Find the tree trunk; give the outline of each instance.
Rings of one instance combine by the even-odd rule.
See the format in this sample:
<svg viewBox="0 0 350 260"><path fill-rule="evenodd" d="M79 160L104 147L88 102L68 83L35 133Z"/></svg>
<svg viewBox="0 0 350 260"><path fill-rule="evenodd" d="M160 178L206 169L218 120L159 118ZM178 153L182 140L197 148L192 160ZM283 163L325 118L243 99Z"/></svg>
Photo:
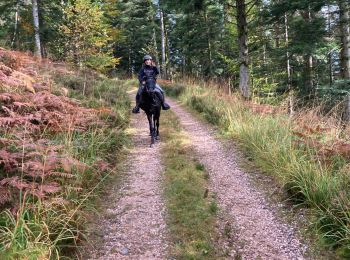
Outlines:
<svg viewBox="0 0 350 260"><path fill-rule="evenodd" d="M34 26L35 38L35 55L41 58L42 57L41 48L40 36L39 29L39 16L38 5L37 0L32 0L32 9Z"/></svg>
<svg viewBox="0 0 350 260"><path fill-rule="evenodd" d="M172 72L170 60L170 43L169 34L167 30L165 30L166 49L166 67L167 75L168 79L172 80Z"/></svg>
<svg viewBox="0 0 350 260"><path fill-rule="evenodd" d="M156 32L154 27L153 32L153 38L154 50L155 54L154 54L156 62L159 63L158 49L157 45Z"/></svg>
<svg viewBox="0 0 350 260"><path fill-rule="evenodd" d="M236 20L237 18L238 38L239 55L240 71L240 79L239 86L242 96L247 99L250 97L250 86L249 63L249 59L247 42L248 32L247 22L246 5L245 0L236 0L237 13Z"/></svg>
<svg viewBox="0 0 350 260"><path fill-rule="evenodd" d="M341 74L342 78L346 79L350 79L350 30L349 21L350 23L349 14L349 5L346 0L338 0L340 15L340 21L341 43L341 51L340 55L341 65Z"/></svg>
<svg viewBox="0 0 350 260"><path fill-rule="evenodd" d="M275 22L274 26L275 34L275 47L278 48L280 47L280 31L279 22Z"/></svg>
<svg viewBox="0 0 350 260"><path fill-rule="evenodd" d="M306 55L304 59L305 59L305 87L306 92L308 95L312 95L314 90L313 77L313 59L312 55Z"/></svg>
<svg viewBox="0 0 350 260"><path fill-rule="evenodd" d="M161 68L162 76L163 78L167 78L166 58L165 35L165 34L164 15L162 10L160 8L160 13L161 31L161 47L162 57Z"/></svg>
<svg viewBox="0 0 350 260"><path fill-rule="evenodd" d="M292 90L291 79L291 72L289 48L289 27L288 16L286 12L284 16L285 30L285 34L286 54L286 64L287 78L288 98L288 109L289 115L291 118L294 114L294 95Z"/></svg>
<svg viewBox="0 0 350 260"><path fill-rule="evenodd" d="M345 99L345 110L344 119L346 122L350 122L350 95L347 95Z"/></svg>
<svg viewBox="0 0 350 260"><path fill-rule="evenodd" d="M131 77L133 77L132 61L131 56L131 49L129 46L128 51L128 68L129 66L128 70L130 74Z"/></svg>
<svg viewBox="0 0 350 260"><path fill-rule="evenodd" d="M333 65L332 54L333 50L330 50L328 54L329 72L329 86L331 87L333 83L333 68L332 63ZM329 3L327 6L327 21L328 33L328 37L330 38L332 37L331 22L331 11Z"/></svg>
<svg viewBox="0 0 350 260"><path fill-rule="evenodd" d="M304 61L305 67L304 74L305 88L304 90L307 96L308 95L310 97L314 94L313 73L313 58L312 54L306 54L304 57ZM304 20L310 24L311 24L312 19L312 15L310 7L305 13L304 11L302 15L304 19Z"/></svg>
<svg viewBox="0 0 350 260"><path fill-rule="evenodd" d="M291 90L291 72L289 52L289 32L288 17L286 13L285 15L285 34L286 50L286 62L287 78L288 90Z"/></svg>
<svg viewBox="0 0 350 260"><path fill-rule="evenodd" d="M212 76L212 47L210 33L210 25L208 23L208 18L206 10L204 12L204 16L206 28L207 39L207 43L209 58L209 62L208 67L209 75Z"/></svg>
<svg viewBox="0 0 350 260"><path fill-rule="evenodd" d="M15 18L14 31L13 38L11 44L11 48L15 47L14 46L15 41L17 36L18 22L19 5L19 4L17 1L16 7Z"/></svg>

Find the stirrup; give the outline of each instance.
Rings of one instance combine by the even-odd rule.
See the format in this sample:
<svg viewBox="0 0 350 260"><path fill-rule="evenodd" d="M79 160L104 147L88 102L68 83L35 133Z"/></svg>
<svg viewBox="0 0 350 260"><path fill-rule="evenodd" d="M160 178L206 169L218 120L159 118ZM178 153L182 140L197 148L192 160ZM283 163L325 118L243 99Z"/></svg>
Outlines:
<svg viewBox="0 0 350 260"><path fill-rule="evenodd" d="M170 107L167 103L163 102L165 103L162 103L162 109L165 110L169 110L170 108Z"/></svg>

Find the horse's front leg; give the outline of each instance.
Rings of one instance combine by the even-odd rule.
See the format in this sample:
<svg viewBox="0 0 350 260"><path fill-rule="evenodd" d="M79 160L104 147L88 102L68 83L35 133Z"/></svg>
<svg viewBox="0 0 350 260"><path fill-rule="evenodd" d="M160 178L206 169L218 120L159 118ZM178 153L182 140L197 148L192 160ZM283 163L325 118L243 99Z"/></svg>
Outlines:
<svg viewBox="0 0 350 260"><path fill-rule="evenodd" d="M159 140L159 123L160 125L159 121L159 117L157 117L156 122L156 140Z"/></svg>
<svg viewBox="0 0 350 260"><path fill-rule="evenodd" d="M152 134L155 139L156 135L156 118L154 114L152 120L153 118L153 128L152 131L153 129Z"/></svg>
<svg viewBox="0 0 350 260"><path fill-rule="evenodd" d="M154 123L153 116L151 115L147 115L147 116L149 123L150 128L151 142L150 147L152 147L155 142L155 138L154 131L155 133Z"/></svg>
<svg viewBox="0 0 350 260"><path fill-rule="evenodd" d="M152 115L147 115L147 117L149 124L150 135L152 135L153 128Z"/></svg>

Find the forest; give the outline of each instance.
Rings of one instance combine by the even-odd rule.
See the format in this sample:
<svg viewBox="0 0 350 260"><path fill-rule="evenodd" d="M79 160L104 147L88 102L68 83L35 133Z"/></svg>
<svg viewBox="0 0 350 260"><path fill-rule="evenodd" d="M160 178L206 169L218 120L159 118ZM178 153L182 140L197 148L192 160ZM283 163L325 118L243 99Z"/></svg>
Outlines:
<svg viewBox="0 0 350 260"><path fill-rule="evenodd" d="M2 28L0 32L2 45L18 50L27 51L36 51L38 55L52 59L70 61L83 66L93 67L105 72L113 72L130 76L138 70L142 63L142 56L148 53L154 56L161 68L163 78L191 77L206 80L213 80L234 90L239 88L246 98L260 98L264 101L274 102L289 93L294 93L306 101L319 97L339 101L347 95L349 87L350 67L349 3L345 0L331 1L320 0L272 1L212 1L208 0L178 1L124 1L108 0L92 1L88 0L68 1L19 1L3 0L0 6Z"/></svg>
<svg viewBox="0 0 350 260"><path fill-rule="evenodd" d="M350 142L350 0L21 0L0 0L0 259L122 259L127 255L141 260L146 247L158 241L163 248L155 248L153 255L161 259L230 259L297 259L303 255L312 259L350 259L350 253ZM165 91L172 108L161 114L161 144L150 151L146 138L143 114L131 115L130 98L138 83L135 79L146 54L151 55L160 72L158 81ZM231 142L258 171L257 182L271 183L257 188L269 192L268 197L279 197L271 204L282 205L286 218L300 218L301 242L312 245L305 251L297 242L292 231L285 233L280 225L268 222L271 205L251 192L251 185L235 167L242 167L234 149L227 154L221 139ZM136 213L131 227L121 221L109 222L113 217L129 213L135 205L119 208L128 193L123 187L124 178L138 185L129 197L148 205ZM101 234L118 225L130 231L134 243L140 246L141 256L128 247L108 248L108 243L115 245L116 233ZM232 206L226 197L241 199L235 192L235 182L252 205L241 208ZM86 242L96 237L114 238L106 243L95 242L100 252L84 250ZM159 198L149 201L137 196L139 190L144 191L143 180ZM166 235L147 226L151 222L170 231L169 241L160 242ZM178 107L190 110L213 127L209 132L196 117L192 118ZM95 228L90 226L99 207L105 207L101 221ZM163 199L168 216L164 219L150 210L161 207ZM144 230L148 228L155 234L144 237L131 232L134 228ZM276 256L264 242L285 248ZM105 200L105 196L116 191L119 199ZM139 157L146 162L157 161L156 165L143 165ZM228 211L228 219L221 215L222 210ZM222 138L215 142L211 132ZM166 258L163 245L169 245ZM234 219L240 210L243 218ZM283 244L286 237L295 241ZM250 237L250 230L260 230ZM257 217L245 220L246 215ZM247 248L238 248L244 242ZM141 168L145 175L138 175ZM252 208L258 210L247 213Z"/></svg>

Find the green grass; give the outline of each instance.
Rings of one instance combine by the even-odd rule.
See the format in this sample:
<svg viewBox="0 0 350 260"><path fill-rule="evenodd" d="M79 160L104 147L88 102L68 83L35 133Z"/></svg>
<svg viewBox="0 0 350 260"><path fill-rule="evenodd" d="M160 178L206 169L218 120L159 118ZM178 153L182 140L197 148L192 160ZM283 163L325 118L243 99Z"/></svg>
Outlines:
<svg viewBox="0 0 350 260"><path fill-rule="evenodd" d="M350 204L349 175L342 170L346 164L342 158L335 156L330 167L317 160L313 147L295 145L296 138L292 131L292 123L288 117L282 114L272 115L255 114L236 96L230 97L221 94L214 88L206 88L199 86L189 86L176 84L172 86L164 86L167 93L179 99L186 105L200 114L209 122L217 126L224 136L235 139L244 150L247 156L253 160L258 167L264 172L275 176L280 186L285 188L294 203L308 208L313 212L314 218L310 226L315 228L322 243L336 250L339 255L346 258L350 257Z"/></svg>
<svg viewBox="0 0 350 260"><path fill-rule="evenodd" d="M162 153L162 157L165 168L164 176L165 196L169 216L167 221L173 243L171 250L171 256L177 259L215 259L217 255L213 242L215 235L215 217L218 209L215 200L212 195L207 196L207 189L209 176L205 170L204 166L198 162L192 157L193 152L190 146L189 141L181 131L178 118L171 112L163 113L162 120L162 134L163 140Z"/></svg>

